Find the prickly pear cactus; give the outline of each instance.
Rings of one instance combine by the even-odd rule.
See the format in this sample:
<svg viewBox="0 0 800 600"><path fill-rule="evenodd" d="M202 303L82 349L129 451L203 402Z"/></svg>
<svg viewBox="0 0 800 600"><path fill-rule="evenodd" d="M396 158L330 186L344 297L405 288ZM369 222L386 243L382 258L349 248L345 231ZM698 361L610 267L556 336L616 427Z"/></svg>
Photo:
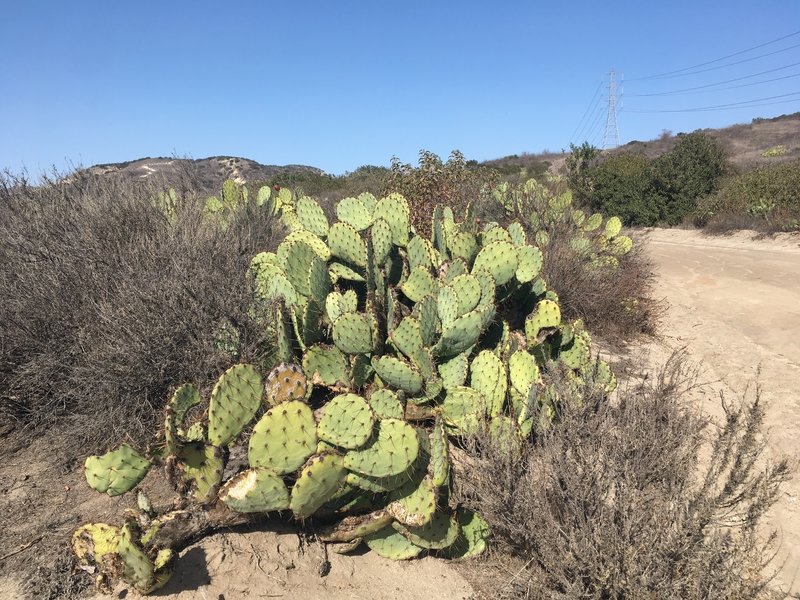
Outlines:
<svg viewBox="0 0 800 600"><path fill-rule="evenodd" d="M87 481L102 493L121 494L135 487L153 463L165 465L186 509L224 516L225 525L238 516L283 510L302 524L311 518L325 524L321 538L337 545L336 551L350 551L362 542L380 555L399 560L429 553L450 557L474 556L484 550L490 532L482 517L453 504L451 490L454 481L453 442L484 430L514 449L558 417L559 395L545 384L541 375L557 363L577 384L582 380L598 381L606 393L615 385L609 366L591 356L590 337L580 322L563 323L557 300L541 277L542 253L521 227L480 226L474 221L456 222L450 209L438 207L433 215L431 240L418 236L409 224L409 207L397 193L381 199L365 194L339 202L333 223L313 199L278 195L275 201L289 233L274 253L264 252L253 258L251 268L255 301L274 319L264 325L272 343L271 364L233 366L215 384L203 418L187 428L188 415L206 406L194 385L180 386L168 404L162 450L145 457L128 446L87 461ZM169 562L182 546L160 542L172 513L156 516L138 512L146 528L123 530L103 524L87 525L77 531L73 547L81 563L98 567L103 585L120 578L145 594L163 583ZM614 234L615 223L608 222L605 229Z"/></svg>

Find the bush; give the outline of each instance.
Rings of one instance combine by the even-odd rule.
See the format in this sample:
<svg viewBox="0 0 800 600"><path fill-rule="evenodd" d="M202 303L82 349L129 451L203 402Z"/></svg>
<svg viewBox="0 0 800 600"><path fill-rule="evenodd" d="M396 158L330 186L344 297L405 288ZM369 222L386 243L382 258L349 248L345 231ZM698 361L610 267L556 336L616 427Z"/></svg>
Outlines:
<svg viewBox="0 0 800 600"><path fill-rule="evenodd" d="M247 314L251 294L245 276L252 254L271 247L280 228L266 212L244 207L226 229L203 216L203 201L186 193L171 218L153 201L162 189L157 182L74 174L70 180L47 180L36 188L20 177L5 176L0 187L0 392L0 412L29 434L58 420L78 446L85 441L97 448L124 433L135 440L149 440L153 421L175 381L189 380L204 384L235 360L219 336L229 335L244 355L259 337Z"/></svg>
<svg viewBox="0 0 800 600"><path fill-rule="evenodd" d="M589 193L588 204L592 209L603 213L618 215L626 225L642 225L649 226L656 225L662 218L661 200L652 196L652 170L650 161L643 155L634 153L622 153L608 157L589 170L588 176L591 180L591 192Z"/></svg>
<svg viewBox="0 0 800 600"><path fill-rule="evenodd" d="M785 231L800 230L800 161L759 167L727 180L720 190L702 200L692 216L694 223L701 226L708 226L710 230L723 231L738 227L744 227L765 231Z"/></svg>
<svg viewBox="0 0 800 600"><path fill-rule="evenodd" d="M781 597L769 589L769 577L764 574L774 536L760 544L758 530L765 513L778 497L780 484L789 477L786 460L762 468L757 466L763 443L759 435L764 413L757 394L753 401L735 408L724 404L726 420L718 425L706 422L690 405L684 395L692 381L679 357L674 356L651 384L622 390L614 403L603 402L587 387L567 404L555 423L519 451L493 442L491 436L475 437L461 463L464 473L458 499L486 516L495 537L506 548L497 559L505 564L515 560L514 576L499 581L495 569L483 585L497 598L722 598L737 599Z"/></svg>
<svg viewBox="0 0 800 600"><path fill-rule="evenodd" d="M393 158L390 172L384 181L383 193L398 192L407 199L411 207L411 222L418 234L426 237L430 236L431 220L435 204L442 204L451 207L457 216L462 216L469 203L480 197L481 191L485 186L495 184L499 179L498 173L491 168L468 165L462 153L455 149L445 163L431 151L421 150L417 168Z"/></svg>

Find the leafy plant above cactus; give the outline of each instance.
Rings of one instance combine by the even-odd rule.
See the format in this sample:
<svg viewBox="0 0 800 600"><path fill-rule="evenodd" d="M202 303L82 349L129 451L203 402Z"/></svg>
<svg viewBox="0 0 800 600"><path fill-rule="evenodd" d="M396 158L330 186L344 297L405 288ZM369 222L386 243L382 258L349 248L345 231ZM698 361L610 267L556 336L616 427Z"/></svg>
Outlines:
<svg viewBox="0 0 800 600"><path fill-rule="evenodd" d="M518 224L479 226L474 219L457 222L448 207L434 209L430 240L414 233L406 200L397 193L378 199L367 193L340 201L332 224L314 199L283 194L271 199L290 232L275 251L258 254L251 263L255 302L270 316L264 326L272 344L264 365L237 364L222 375L210 395L206 416L190 425L187 416L205 402L193 384L178 387L168 406L160 448L145 455L126 445L86 462L87 482L100 492L115 496L133 490L153 464L164 465L180 496L179 508L157 513L144 498L122 527L100 523L85 525L74 532L73 547L81 565L97 567L99 587L106 589L118 578L145 594L166 583L173 559L190 540L216 527L245 523L260 513L287 511L301 523L313 518L321 539L346 552L363 543L382 556L403 560L428 552L447 557L469 557L484 550L490 531L481 517L454 504L450 492L457 474L458 440L483 430L512 449L556 420L563 392L547 385L542 375L558 363L572 385L597 385L610 394L616 382L607 364L591 357L590 338L580 322L563 323L557 297L541 278L542 254ZM612 221L604 232L610 243L620 233ZM247 454L238 467L231 456Z"/></svg>

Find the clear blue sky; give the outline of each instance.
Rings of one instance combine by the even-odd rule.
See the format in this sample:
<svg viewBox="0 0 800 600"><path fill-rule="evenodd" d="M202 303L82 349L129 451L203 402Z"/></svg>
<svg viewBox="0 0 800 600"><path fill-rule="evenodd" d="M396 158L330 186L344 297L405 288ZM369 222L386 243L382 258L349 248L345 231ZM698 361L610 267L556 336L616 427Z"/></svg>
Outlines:
<svg viewBox="0 0 800 600"><path fill-rule="evenodd" d="M0 167L39 173L46 168L124 161L146 156L243 156L267 164L307 163L337 174L368 164L387 165L392 155L413 163L422 147L445 156L455 147L477 161L522 152L557 151L592 134L576 131L582 119L594 122L594 141L601 146L607 90L593 96L612 66L625 75L618 124L621 142L655 138L662 130L689 131L800 111L800 87L800 52L800 34L697 69L705 72L658 79L635 80L708 62L800 31L800 1L561 2L320 1L316 2L94 1L5 1L0 22ZM699 112L638 113L633 110L679 110L723 105L765 98L781 104ZM634 95L678 91L734 79L738 81L675 95L639 96ZM717 68L767 53L772 55Z"/></svg>

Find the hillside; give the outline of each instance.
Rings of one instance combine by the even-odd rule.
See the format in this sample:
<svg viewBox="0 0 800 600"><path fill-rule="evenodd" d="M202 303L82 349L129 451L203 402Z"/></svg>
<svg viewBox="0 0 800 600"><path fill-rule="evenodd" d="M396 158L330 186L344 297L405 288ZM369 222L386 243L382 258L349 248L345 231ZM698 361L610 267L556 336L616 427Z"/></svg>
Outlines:
<svg viewBox="0 0 800 600"><path fill-rule="evenodd" d="M189 178L193 186L209 193L218 191L226 179L232 179L240 183L247 181L265 181L277 175L286 175L309 174L320 175L324 172L318 168L301 165L265 165L246 158L223 156L216 156L199 159L158 157L154 158L146 157L127 162L95 165L82 171L94 175L120 174L131 179L139 179L162 175L171 186L179 186L182 179Z"/></svg>

